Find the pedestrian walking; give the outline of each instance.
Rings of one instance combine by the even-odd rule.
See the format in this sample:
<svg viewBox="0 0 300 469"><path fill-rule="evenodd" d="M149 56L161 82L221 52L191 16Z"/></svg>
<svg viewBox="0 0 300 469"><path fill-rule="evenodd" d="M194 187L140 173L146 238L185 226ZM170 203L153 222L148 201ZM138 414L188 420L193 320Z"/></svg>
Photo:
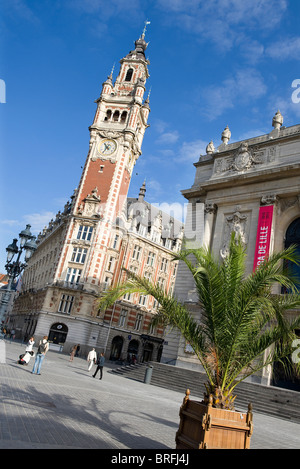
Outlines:
<svg viewBox="0 0 300 469"><path fill-rule="evenodd" d="M38 375L42 374L40 372L42 364L46 354L49 349L49 345L48 338L47 336L44 336L42 340L39 343L33 368L32 370L32 374L34 374L37 368L37 373Z"/></svg>
<svg viewBox="0 0 300 469"><path fill-rule="evenodd" d="M97 361L97 354L95 350L95 348L93 348L89 353L87 358L88 364L88 371L90 371L94 363L95 365Z"/></svg>
<svg viewBox="0 0 300 469"><path fill-rule="evenodd" d="M33 346L35 342L34 339L34 337L31 337L28 342L25 350L27 352L31 352L33 350Z"/></svg>
<svg viewBox="0 0 300 469"><path fill-rule="evenodd" d="M15 339L15 331L13 328L10 332L10 344L11 342L11 341Z"/></svg>
<svg viewBox="0 0 300 469"><path fill-rule="evenodd" d="M104 355L104 353L101 353L99 359L97 361L97 367L95 372L93 376L95 378L98 371L100 371L100 378L99 378L101 381L103 374L103 368L105 360Z"/></svg>
<svg viewBox="0 0 300 469"><path fill-rule="evenodd" d="M76 352L75 353L75 357L78 357L79 355L80 348L80 344L77 344Z"/></svg>
<svg viewBox="0 0 300 469"><path fill-rule="evenodd" d="M71 349L70 356L70 360L68 361L72 362L74 358L75 352L76 354L77 345L74 345Z"/></svg>

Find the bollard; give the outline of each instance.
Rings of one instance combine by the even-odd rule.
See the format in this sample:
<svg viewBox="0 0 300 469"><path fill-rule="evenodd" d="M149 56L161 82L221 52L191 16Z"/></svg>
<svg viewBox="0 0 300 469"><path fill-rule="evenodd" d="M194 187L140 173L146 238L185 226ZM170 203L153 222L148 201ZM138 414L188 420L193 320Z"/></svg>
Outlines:
<svg viewBox="0 0 300 469"><path fill-rule="evenodd" d="M150 384L153 368L151 365L147 367L145 372L144 383L149 384Z"/></svg>

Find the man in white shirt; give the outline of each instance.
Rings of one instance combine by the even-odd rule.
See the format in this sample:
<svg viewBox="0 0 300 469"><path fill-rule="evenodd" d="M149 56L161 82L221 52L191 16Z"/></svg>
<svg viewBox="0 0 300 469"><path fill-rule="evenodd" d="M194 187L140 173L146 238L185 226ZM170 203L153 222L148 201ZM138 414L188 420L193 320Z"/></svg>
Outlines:
<svg viewBox="0 0 300 469"><path fill-rule="evenodd" d="M93 348L89 353L87 359L88 363L89 363L88 367L88 371L90 371L94 362L95 364L97 359L97 354L95 350L95 348Z"/></svg>

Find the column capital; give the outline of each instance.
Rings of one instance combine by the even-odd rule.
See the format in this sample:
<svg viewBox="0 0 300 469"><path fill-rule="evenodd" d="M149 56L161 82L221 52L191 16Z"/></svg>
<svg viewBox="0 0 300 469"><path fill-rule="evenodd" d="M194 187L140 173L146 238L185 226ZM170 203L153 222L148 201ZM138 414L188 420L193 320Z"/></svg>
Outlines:
<svg viewBox="0 0 300 469"><path fill-rule="evenodd" d="M216 204L212 203L205 203L205 205L204 210L207 215L207 213L210 214L215 214L217 210L217 208L218 208Z"/></svg>
<svg viewBox="0 0 300 469"><path fill-rule="evenodd" d="M269 194L262 196L260 200L260 204L261 206L270 205L275 205L278 201L278 196L275 194Z"/></svg>

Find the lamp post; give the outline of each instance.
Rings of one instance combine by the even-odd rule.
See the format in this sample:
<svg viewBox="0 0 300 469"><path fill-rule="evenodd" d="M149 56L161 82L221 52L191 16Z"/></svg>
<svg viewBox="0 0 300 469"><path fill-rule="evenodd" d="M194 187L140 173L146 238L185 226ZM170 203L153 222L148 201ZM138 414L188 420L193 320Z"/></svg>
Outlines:
<svg viewBox="0 0 300 469"><path fill-rule="evenodd" d="M17 238L13 239L13 242L7 246L6 250L7 252L7 262L5 266L7 273L9 278L7 287L5 291L2 296L0 306L0 326L1 326L6 314L8 305L12 291L12 286L15 280L21 273L27 265L27 263L33 253L37 248L35 238L30 231L31 226L26 224L26 228L19 233L19 247L17 244L18 240ZM24 251L25 253L24 262L21 261L21 256Z"/></svg>

